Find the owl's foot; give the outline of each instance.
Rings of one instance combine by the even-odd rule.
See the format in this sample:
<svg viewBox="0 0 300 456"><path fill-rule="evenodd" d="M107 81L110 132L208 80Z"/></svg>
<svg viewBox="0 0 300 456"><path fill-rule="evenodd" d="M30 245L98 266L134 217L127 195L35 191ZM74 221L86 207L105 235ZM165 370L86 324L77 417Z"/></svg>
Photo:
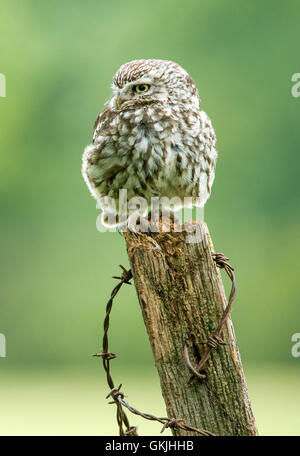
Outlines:
<svg viewBox="0 0 300 456"><path fill-rule="evenodd" d="M128 218L127 220L123 222L118 225L118 231L121 236L123 233L128 231L132 233L137 237L138 235L135 223L130 223L130 221Z"/></svg>
<svg viewBox="0 0 300 456"><path fill-rule="evenodd" d="M127 227L127 231L132 232L130 233L134 234L137 238L138 236L139 229L138 231L137 228L135 224L132 224L128 223Z"/></svg>
<svg viewBox="0 0 300 456"><path fill-rule="evenodd" d="M129 231L137 236L138 236L139 232L153 237L154 234L159 232L158 224L154 222L148 217L139 216L134 218L130 219L130 217L125 221L119 224L118 229L119 234L123 234L124 232Z"/></svg>
<svg viewBox="0 0 300 456"><path fill-rule="evenodd" d="M138 232L133 228L135 227L126 226L126 229L123 225L120 229L120 227L117 228L118 233L122 236L125 234L123 233L128 231L132 233L137 237L138 237Z"/></svg>
<svg viewBox="0 0 300 456"><path fill-rule="evenodd" d="M181 226L181 221L179 217L173 212L171 211L166 211L166 213L160 212L150 212L148 215L148 219L150 224L152 228L152 232L157 233L161 231L166 232L170 232L174 230L176 225Z"/></svg>
<svg viewBox="0 0 300 456"><path fill-rule="evenodd" d="M151 222L148 218L144 217L139 217L136 222L136 230L137 232L145 234L151 236L156 232L158 232L158 231L157 227L153 224Z"/></svg>

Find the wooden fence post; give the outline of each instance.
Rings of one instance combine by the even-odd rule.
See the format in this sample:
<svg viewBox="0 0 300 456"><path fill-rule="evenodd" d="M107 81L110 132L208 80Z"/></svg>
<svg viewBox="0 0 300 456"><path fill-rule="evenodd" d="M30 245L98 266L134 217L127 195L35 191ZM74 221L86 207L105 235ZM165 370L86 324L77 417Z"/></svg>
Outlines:
<svg viewBox="0 0 300 456"><path fill-rule="evenodd" d="M218 325L227 304L220 273L212 257L212 245L206 223L197 221L197 226L200 242L194 243L187 242L188 232L160 232L150 236L143 233L136 234L129 232L124 233L132 273L142 312L160 379L162 392L169 418L180 418L194 427L205 429L217 435L258 435L232 324L230 317L225 323L222 336L227 345L219 346L211 352L202 372L206 377L202 379L197 378L189 384L191 372L186 363L184 355L184 347L187 342L191 363L196 367L205 349L205 342ZM199 435L175 427L172 431L174 435Z"/></svg>

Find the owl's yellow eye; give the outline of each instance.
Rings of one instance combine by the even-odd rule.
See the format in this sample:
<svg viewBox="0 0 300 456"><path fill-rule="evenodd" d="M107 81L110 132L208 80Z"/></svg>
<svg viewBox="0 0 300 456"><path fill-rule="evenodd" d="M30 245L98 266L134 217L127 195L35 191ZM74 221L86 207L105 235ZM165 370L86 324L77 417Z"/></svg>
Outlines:
<svg viewBox="0 0 300 456"><path fill-rule="evenodd" d="M135 85L133 88L134 92L140 93L144 93L148 91L150 89L150 85L148 84L138 84L140 85Z"/></svg>

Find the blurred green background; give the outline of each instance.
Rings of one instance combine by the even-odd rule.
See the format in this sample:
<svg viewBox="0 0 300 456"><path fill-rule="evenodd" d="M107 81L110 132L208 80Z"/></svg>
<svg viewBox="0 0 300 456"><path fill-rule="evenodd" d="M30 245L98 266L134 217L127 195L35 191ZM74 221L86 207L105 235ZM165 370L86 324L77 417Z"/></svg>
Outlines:
<svg viewBox="0 0 300 456"><path fill-rule="evenodd" d="M118 272L118 264L128 265L124 241L118 233L98 233L95 226L98 213L81 176L81 157L84 147L91 141L94 120L109 96L112 76L122 63L137 58L160 58L178 61L191 75L198 85L203 107L212 119L218 139L219 160L212 196L206 206L205 217L217 251L225 252L236 267L238 291L232 315L260 434L300 434L300 358L291 357L292 334L300 332L299 283L299 189L300 99L291 96L292 75L299 72L299 1L163 1L31 0L1 0L0 5L0 72L6 75L8 97L0 98L1 282L0 331L7 337L7 358L0 358L0 434L89 434L116 435L115 411L105 400L108 389L98 360L90 356L100 349L105 305L114 282L110 277ZM142 410L159 415L165 414L157 376L134 288L126 287L116 302L112 318L111 350L119 355L112 367L116 382L122 382L129 401ZM132 424L139 423L140 434L157 435L161 426L131 417Z"/></svg>

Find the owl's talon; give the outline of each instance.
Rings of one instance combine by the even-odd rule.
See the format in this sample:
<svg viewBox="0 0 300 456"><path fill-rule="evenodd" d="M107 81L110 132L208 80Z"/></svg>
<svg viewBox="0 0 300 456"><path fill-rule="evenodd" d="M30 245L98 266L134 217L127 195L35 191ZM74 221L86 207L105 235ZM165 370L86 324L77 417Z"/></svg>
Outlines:
<svg viewBox="0 0 300 456"><path fill-rule="evenodd" d="M138 237L138 234L134 227L133 227L129 225L127 226L128 230L129 231L137 237Z"/></svg>
<svg viewBox="0 0 300 456"><path fill-rule="evenodd" d="M151 223L148 223L148 230L144 233L150 236L151 237L153 237L153 235L158 233L158 230L156 225L152 225Z"/></svg>
<svg viewBox="0 0 300 456"><path fill-rule="evenodd" d="M160 250L161 250L160 246L157 244L156 243L155 247L152 248L153 251Z"/></svg>

